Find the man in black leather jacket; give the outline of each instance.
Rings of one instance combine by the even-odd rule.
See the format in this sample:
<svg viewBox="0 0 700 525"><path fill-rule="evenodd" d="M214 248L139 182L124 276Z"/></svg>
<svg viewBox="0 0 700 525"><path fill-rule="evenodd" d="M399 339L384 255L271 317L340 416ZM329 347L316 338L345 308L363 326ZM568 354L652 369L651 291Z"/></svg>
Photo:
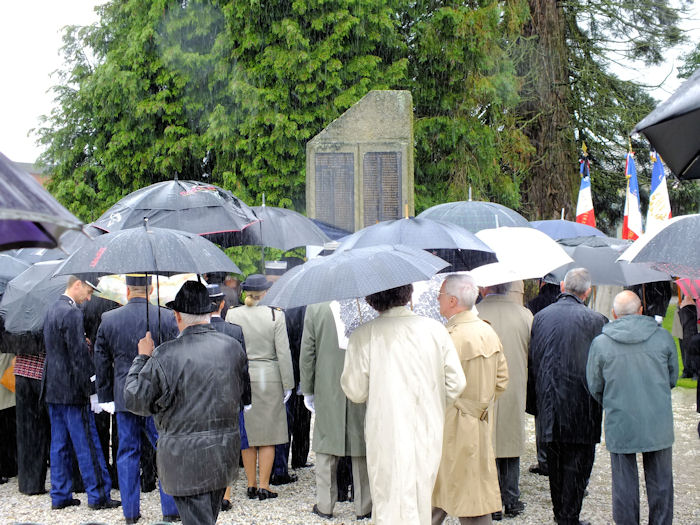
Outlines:
<svg viewBox="0 0 700 525"><path fill-rule="evenodd" d="M243 399L246 356L239 343L232 338L215 330L210 323L211 302L206 287L196 281L187 281L168 307L174 310L181 336L155 348L149 331L138 343L139 354L134 360L125 382L124 395L127 409L139 415L153 415L159 435L157 454L158 473L165 492L173 496L184 525L215 525L225 488L237 475L240 444L238 421L240 403L250 404L250 399Z"/></svg>

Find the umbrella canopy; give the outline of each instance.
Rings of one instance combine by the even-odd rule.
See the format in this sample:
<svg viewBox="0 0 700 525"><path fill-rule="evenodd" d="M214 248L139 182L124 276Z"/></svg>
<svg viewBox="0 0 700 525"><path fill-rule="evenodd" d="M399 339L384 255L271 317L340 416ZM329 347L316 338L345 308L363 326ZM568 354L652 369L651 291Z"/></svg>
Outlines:
<svg viewBox="0 0 700 525"><path fill-rule="evenodd" d="M385 244L398 244L415 248L426 250L451 263L447 271L469 270L481 265L496 262L497 258L493 250L471 232L453 223L425 218L409 218L384 221L364 228L345 238L337 249L339 251Z"/></svg>
<svg viewBox="0 0 700 525"><path fill-rule="evenodd" d="M108 232L112 232L142 226L144 218L148 218L150 226L174 229L204 236L211 241L224 246L233 246L242 244L242 231L259 221L253 211L230 192L216 186L196 181L186 181L174 180L154 184L131 193L119 201L92 224Z"/></svg>
<svg viewBox="0 0 700 525"><path fill-rule="evenodd" d="M675 276L696 279L700 278L700 252L697 248L697 241L700 230L700 214L672 217L660 228L642 235L620 256L618 260L639 263L651 263L655 269Z"/></svg>
<svg viewBox="0 0 700 525"><path fill-rule="evenodd" d="M9 282L0 302L0 315L4 320L6 331L17 334L32 333L37 333L42 330L44 318L47 310L66 289L68 276L51 277L57 268L61 265L62 261L47 261L34 264Z"/></svg>
<svg viewBox="0 0 700 525"><path fill-rule="evenodd" d="M363 297L384 290L427 279L448 265L445 261L424 251L399 245L380 245L337 252L327 257L314 259L292 269L279 278L268 291L261 303L284 308L289 308L328 301Z"/></svg>
<svg viewBox="0 0 700 525"><path fill-rule="evenodd" d="M670 280L670 275L653 269L648 264L640 263L618 262L619 256L631 245L631 241L606 237L589 236L562 240L559 242L574 261L555 270L544 278L549 282L558 283L563 280L568 270L578 267L585 267L590 273L593 285L612 285L629 286L645 283Z"/></svg>
<svg viewBox="0 0 700 525"><path fill-rule="evenodd" d="M444 221L456 224L474 233L484 229L495 228L506 226L529 227L529 223L523 216L511 209L496 203L470 200L446 203L434 206L422 212L418 217Z"/></svg>
<svg viewBox="0 0 700 525"><path fill-rule="evenodd" d="M544 233L556 241L570 238L591 236L606 237L604 233L592 226L586 224L560 219L552 220L530 221L530 225L534 228Z"/></svg>
<svg viewBox="0 0 700 525"><path fill-rule="evenodd" d="M276 248L287 251L297 247L311 245L322 246L331 240L312 220L293 210L263 205L251 208L261 221L245 230L243 237L243 244L259 245Z"/></svg>
<svg viewBox="0 0 700 525"><path fill-rule="evenodd" d="M483 230L477 233L477 237L494 249L499 262L475 268L472 273L478 285L486 286L532 278L540 278L556 268L573 261L558 243L545 234L531 227L504 227L493 229Z"/></svg>
<svg viewBox="0 0 700 525"><path fill-rule="evenodd" d="M29 264L6 253L0 253L0 297L4 292L8 282L28 268Z"/></svg>
<svg viewBox="0 0 700 525"><path fill-rule="evenodd" d="M127 273L150 273L168 276L181 273L193 273L202 274L212 272L242 273L240 269L215 245L206 239L195 234L176 230L143 226L114 232L103 235L87 243L70 255L57 271L57 275L77 274L98 276Z"/></svg>
<svg viewBox="0 0 700 525"><path fill-rule="evenodd" d="M57 246L58 239L65 230L80 230L82 223L59 203L29 174L20 169L0 152L0 250L34 246L50 248Z"/></svg>
<svg viewBox="0 0 700 525"><path fill-rule="evenodd" d="M83 227L82 232L71 230L67 231L61 235L59 242L60 248L21 248L11 252L12 256L30 264L42 261L65 259L70 254L86 243L90 242L94 238L99 236L105 234L104 230L94 227L91 223Z"/></svg>
<svg viewBox="0 0 700 525"><path fill-rule="evenodd" d="M641 133L645 135L651 144L660 154L663 160L680 179L700 179L700 68L687 80L665 101L660 104L640 122L635 127L631 133Z"/></svg>
<svg viewBox="0 0 700 525"><path fill-rule="evenodd" d="M321 231L329 237L332 241L340 239L346 236L351 234L351 232L343 229L336 226L317 219L311 218L310 220L317 226L321 229Z"/></svg>

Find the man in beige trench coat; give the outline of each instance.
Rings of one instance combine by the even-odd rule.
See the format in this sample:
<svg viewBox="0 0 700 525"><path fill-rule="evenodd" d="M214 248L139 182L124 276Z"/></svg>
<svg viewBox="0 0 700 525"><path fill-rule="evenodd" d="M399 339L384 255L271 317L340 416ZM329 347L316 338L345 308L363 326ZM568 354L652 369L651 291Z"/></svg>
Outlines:
<svg viewBox="0 0 700 525"><path fill-rule="evenodd" d="M495 399L502 394L508 383L508 371L506 361L499 338L490 326L478 318L472 310L478 294L478 289L472 277L466 273L447 276L441 288L438 298L441 314L448 318L447 328L457 349L468 385L453 405L446 410L441 462L433 492L432 525L440 525L448 514L459 518L461 524L486 525L492 522L491 513L501 510L501 500L492 441L492 410Z"/></svg>
<svg viewBox="0 0 700 525"><path fill-rule="evenodd" d="M533 314L511 295L512 283L505 283L480 289L483 299L477 306L479 318L488 322L499 337L508 366L509 381L507 391L495 402L493 440L502 501L506 517L515 517L524 510L525 505L520 499L519 481L520 457L524 453L525 431L524 425L527 384L527 360ZM496 519L502 519L501 511L492 516Z"/></svg>

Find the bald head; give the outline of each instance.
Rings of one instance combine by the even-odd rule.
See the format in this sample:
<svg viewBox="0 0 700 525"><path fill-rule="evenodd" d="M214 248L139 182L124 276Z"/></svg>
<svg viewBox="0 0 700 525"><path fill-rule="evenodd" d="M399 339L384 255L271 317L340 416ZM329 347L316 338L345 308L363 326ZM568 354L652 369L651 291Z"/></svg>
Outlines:
<svg viewBox="0 0 700 525"><path fill-rule="evenodd" d="M626 290L616 295L613 304L613 315L616 319L628 315L640 315L642 312L642 306L640 298L633 292L628 290Z"/></svg>

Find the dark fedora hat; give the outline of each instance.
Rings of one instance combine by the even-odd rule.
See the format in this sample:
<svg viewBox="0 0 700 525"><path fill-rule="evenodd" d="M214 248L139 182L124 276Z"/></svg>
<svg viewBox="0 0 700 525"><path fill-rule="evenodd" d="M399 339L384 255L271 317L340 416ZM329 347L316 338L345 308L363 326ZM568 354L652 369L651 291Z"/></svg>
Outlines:
<svg viewBox="0 0 700 525"><path fill-rule="evenodd" d="M203 284L196 281L186 281L177 293L174 301L167 302L166 307L181 313L185 313L195 315L200 315L212 312L213 308L207 289Z"/></svg>
<svg viewBox="0 0 700 525"><path fill-rule="evenodd" d="M247 277L241 286L242 290L247 291L264 291L268 289L272 286L272 282L267 280L265 276L261 274L252 274Z"/></svg>

